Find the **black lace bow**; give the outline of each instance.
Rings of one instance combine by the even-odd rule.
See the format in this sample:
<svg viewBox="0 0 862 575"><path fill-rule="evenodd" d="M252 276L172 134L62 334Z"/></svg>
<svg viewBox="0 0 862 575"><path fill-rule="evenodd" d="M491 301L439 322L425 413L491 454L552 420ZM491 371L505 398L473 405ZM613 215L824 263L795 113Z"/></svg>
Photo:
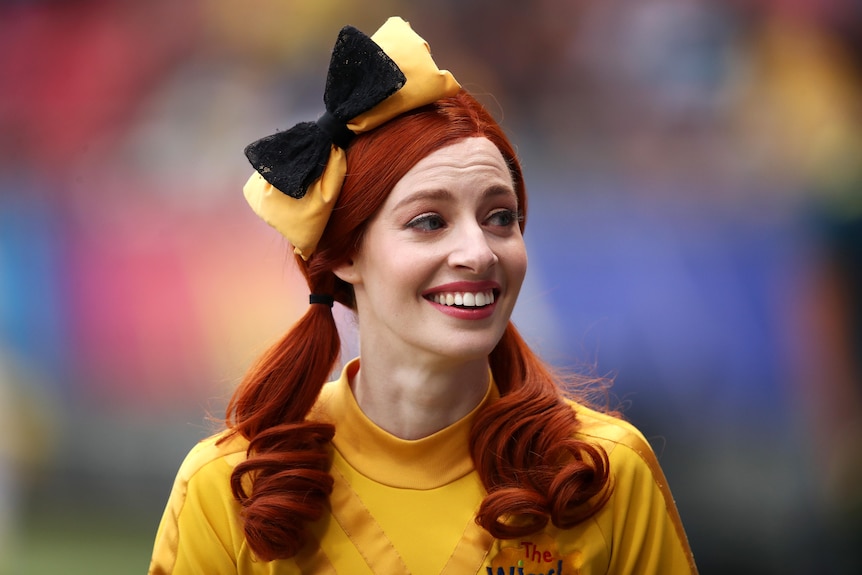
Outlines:
<svg viewBox="0 0 862 575"><path fill-rule="evenodd" d="M345 26L340 32L333 51L327 76L324 98L325 114L316 122L302 122L286 131L276 133L249 144L245 149L246 156L257 172L279 191L296 199L302 198L310 185L320 178L327 163L332 143L344 149L353 134L345 127L348 122L373 108L403 87L407 79L395 62L371 38L352 26Z"/></svg>

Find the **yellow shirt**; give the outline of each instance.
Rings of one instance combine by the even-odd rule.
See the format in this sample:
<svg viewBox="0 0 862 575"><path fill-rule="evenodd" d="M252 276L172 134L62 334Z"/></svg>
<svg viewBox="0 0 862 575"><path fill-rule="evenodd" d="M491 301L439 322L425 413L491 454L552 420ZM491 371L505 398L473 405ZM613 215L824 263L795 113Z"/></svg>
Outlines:
<svg viewBox="0 0 862 575"><path fill-rule="evenodd" d="M495 386L491 385L482 403L472 412L448 428L421 440L402 440L380 429L361 412L350 389L349 379L359 366L356 361L347 365L340 379L326 385L310 418L336 423L331 472L335 480L330 514L309 527L316 545L309 545L293 559L264 562L256 560L244 540L238 504L230 494L229 477L234 466L246 457L247 441L238 437L217 445L218 435L196 444L180 468L158 532L149 571L150 575L233 574L414 574L548 575L641 574L671 575L697 573L674 502L652 450L633 425L574 404L581 425L578 435L603 447L610 457L613 491L609 501L595 516L568 531L550 527L529 537L512 540L496 540L474 522L475 513L485 493L469 455L468 436L473 419L482 406L498 397Z"/></svg>

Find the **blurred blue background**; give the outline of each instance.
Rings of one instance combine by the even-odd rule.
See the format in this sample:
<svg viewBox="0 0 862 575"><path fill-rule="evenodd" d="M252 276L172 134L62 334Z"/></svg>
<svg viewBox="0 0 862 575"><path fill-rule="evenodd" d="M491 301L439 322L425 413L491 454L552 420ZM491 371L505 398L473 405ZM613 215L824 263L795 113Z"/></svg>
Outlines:
<svg viewBox="0 0 862 575"><path fill-rule="evenodd" d="M400 14L431 44L436 60L485 102L519 147L530 193L527 238L531 268L514 320L549 361L614 378L614 399L648 436L665 469L702 573L862 573L862 262L862 11L857 0L564 0L316 1L147 0L0 0L0 574L126 574L145 572L153 537L178 464L194 442L216 428L226 399L249 362L304 311L306 292L279 237L248 210L240 190L250 171L241 149L254 139L320 115L325 71L336 31L348 22L371 34L388 16Z"/></svg>

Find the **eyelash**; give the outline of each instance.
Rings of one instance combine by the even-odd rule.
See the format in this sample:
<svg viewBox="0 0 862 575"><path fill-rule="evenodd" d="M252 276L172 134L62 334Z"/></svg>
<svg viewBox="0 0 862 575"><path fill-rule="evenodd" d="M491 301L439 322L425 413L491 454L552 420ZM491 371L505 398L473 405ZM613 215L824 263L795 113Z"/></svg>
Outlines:
<svg viewBox="0 0 862 575"><path fill-rule="evenodd" d="M445 227L445 223L440 215L436 213L427 213L418 216L409 221L405 227L415 229L422 229L421 231L432 232ZM499 225L499 227L509 228L522 221L523 217L520 211L508 209L499 209L490 214L486 221L489 221L500 216L506 216L508 220L504 223ZM441 224L441 226L433 229L423 229L423 226L431 222L436 222Z"/></svg>
<svg viewBox="0 0 862 575"><path fill-rule="evenodd" d="M516 224L521 222L523 218L520 211L508 209L502 209L496 211L492 213L489 219L504 215L509 219L505 224L502 224L503 227L510 227Z"/></svg>

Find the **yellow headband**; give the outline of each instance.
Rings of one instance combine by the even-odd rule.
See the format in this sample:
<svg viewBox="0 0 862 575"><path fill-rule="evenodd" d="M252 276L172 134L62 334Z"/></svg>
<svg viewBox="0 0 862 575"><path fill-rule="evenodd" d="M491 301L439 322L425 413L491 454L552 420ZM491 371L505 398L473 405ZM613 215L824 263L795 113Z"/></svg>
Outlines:
<svg viewBox="0 0 862 575"><path fill-rule="evenodd" d="M371 41L346 59L337 51L353 39L360 43L368 39L354 28L345 27L340 35L333 54L324 98L328 116L343 124L352 134L367 132L403 113L457 93L461 87L449 71L439 70L431 57L429 45L409 27L407 22L397 17L390 18L370 39ZM245 150L257 170L244 186L244 196L254 211L292 243L295 253L307 260L316 248L342 186L346 174L346 156L341 146L331 142L340 138L329 133L327 128L313 122L297 125L292 129L255 142ZM349 92L338 85L341 78L357 74L357 68L345 73L345 64L358 68L361 75L371 66L391 66L394 62L395 69L383 70L393 82L381 101L362 102L349 101L353 94L348 94L344 102L333 101L330 92ZM297 169L297 163L306 163L304 175L312 171L315 154L307 149L323 142L324 148L320 153L326 156L323 172L306 187L295 183L303 179L292 172ZM344 111L358 109L359 113L343 119ZM357 62L356 58L380 58L376 62ZM376 77L369 77L366 81L376 82ZM279 181L281 170L287 175ZM295 185L296 189L283 189ZM345 82L356 81L349 77Z"/></svg>

